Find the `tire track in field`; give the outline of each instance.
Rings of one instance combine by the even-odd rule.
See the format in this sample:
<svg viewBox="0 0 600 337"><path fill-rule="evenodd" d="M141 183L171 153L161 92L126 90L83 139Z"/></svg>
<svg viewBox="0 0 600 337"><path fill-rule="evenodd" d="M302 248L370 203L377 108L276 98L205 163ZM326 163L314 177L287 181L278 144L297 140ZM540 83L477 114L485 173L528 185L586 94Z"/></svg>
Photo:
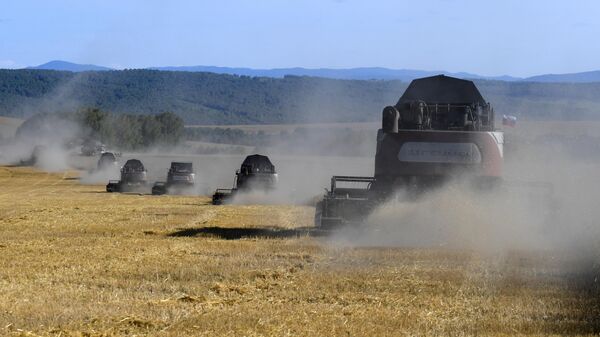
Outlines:
<svg viewBox="0 0 600 337"><path fill-rule="evenodd" d="M16 213L20 212L21 206L25 204L31 204L31 201L29 197L23 195L31 185L36 186L41 182L49 178L45 175L40 175L40 178L37 178L38 172L28 173L35 176L37 180L25 179L19 175L19 171L24 171L28 168L14 167L16 168L6 168L11 176L2 182L3 187L0 191L0 215L4 218L8 218L13 217Z"/></svg>
<svg viewBox="0 0 600 337"><path fill-rule="evenodd" d="M13 173L11 169L7 167L0 167L1 171L5 171L1 174L2 178L0 178L0 184L2 185L6 185L5 182L9 181L12 179L13 175Z"/></svg>
<svg viewBox="0 0 600 337"><path fill-rule="evenodd" d="M0 200L4 200L6 196L10 196L12 194L8 191L8 186L13 178L14 174L11 168L5 167L1 167L2 173L2 177L0 180L0 186L2 186L5 188L0 189ZM0 218L8 216L8 210L5 210L5 208L12 208L12 204L4 203L0 203Z"/></svg>
<svg viewBox="0 0 600 337"><path fill-rule="evenodd" d="M61 177L55 173L51 173L39 171L25 172L31 176L22 177L14 173L21 168L8 169L10 177L6 178L6 182L3 182L5 188L0 190L0 212L1 218L10 218L27 209L35 209L38 202L43 198L51 197L58 194L62 195L67 191L72 193L68 187L61 184L69 172L64 172ZM8 202L9 198L13 202Z"/></svg>
<svg viewBox="0 0 600 337"><path fill-rule="evenodd" d="M29 197L30 197L38 195L40 193L34 193L44 188L44 183L48 181L51 177L51 174L46 172L40 172L40 176L39 179L34 180L30 185L25 185L21 186L21 191L18 192L22 193L26 193L28 198Z"/></svg>
<svg viewBox="0 0 600 337"><path fill-rule="evenodd" d="M47 185L47 194L52 195L52 194L56 194L60 192L60 195L64 195L68 194L72 195L74 193L73 188L74 186L71 184L65 183L65 180L69 174L69 173L70 172L67 171L63 172L61 177L57 177L54 181Z"/></svg>
<svg viewBox="0 0 600 337"><path fill-rule="evenodd" d="M61 176L58 176L58 173L50 173L44 171L45 175L44 179L39 180L34 184L35 188L31 189L29 192L28 197L36 197L44 195L53 196L51 195L59 196L72 195L77 192L73 189L79 184L74 184L70 183L65 180L70 174L69 171L64 171Z"/></svg>
<svg viewBox="0 0 600 337"><path fill-rule="evenodd" d="M33 172L34 176L39 177L36 179L21 179L15 176L13 172L11 172L11 179L0 192L0 200L9 198L17 200L22 200L22 198L28 199L40 195L40 191L48 184L44 184L53 177L53 174L45 172ZM19 181L16 183L12 180Z"/></svg>
<svg viewBox="0 0 600 337"><path fill-rule="evenodd" d="M6 179L3 183L3 187L0 191L0 198L4 198L8 197L15 198L15 194L18 194L27 188L23 184L23 179L17 174L14 173L22 168L6 168L10 173L10 177Z"/></svg>

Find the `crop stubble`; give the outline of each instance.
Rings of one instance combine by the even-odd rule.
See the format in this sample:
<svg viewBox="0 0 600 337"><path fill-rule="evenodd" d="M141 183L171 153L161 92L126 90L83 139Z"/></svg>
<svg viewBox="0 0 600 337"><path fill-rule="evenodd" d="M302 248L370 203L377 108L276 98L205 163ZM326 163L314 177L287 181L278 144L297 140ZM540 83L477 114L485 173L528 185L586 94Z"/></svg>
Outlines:
<svg viewBox="0 0 600 337"><path fill-rule="evenodd" d="M153 197L134 194L106 194L101 186L80 185L74 178L77 173L49 174L26 168L1 167L0 175L0 335L159 335L163 336L264 335L476 335L549 334L591 334L599 332L598 293L586 285L588 275L575 268L569 269L570 257L556 252L508 252L492 254L436 248L350 247L331 244L327 238L315 237L294 229L312 225L312 207L276 205L211 207L208 197L174 196Z"/></svg>

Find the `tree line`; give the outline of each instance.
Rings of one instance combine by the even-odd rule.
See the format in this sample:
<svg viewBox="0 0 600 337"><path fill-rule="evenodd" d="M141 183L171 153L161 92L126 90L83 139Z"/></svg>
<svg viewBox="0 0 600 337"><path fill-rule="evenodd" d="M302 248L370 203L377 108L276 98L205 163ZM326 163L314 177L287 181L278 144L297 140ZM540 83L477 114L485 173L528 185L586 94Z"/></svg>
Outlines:
<svg viewBox="0 0 600 337"><path fill-rule="evenodd" d="M126 150L142 149L157 145L175 145L181 140L184 133L184 127L183 120L174 113L166 112L152 115L114 114L95 108L87 108L71 112L51 113L40 113L29 118L17 129L16 138L23 140L44 141L48 140L68 142L73 142L85 140L97 140L115 148Z"/></svg>
<svg viewBox="0 0 600 337"><path fill-rule="evenodd" d="M281 78L249 77L223 74L145 70L129 70L77 73L32 69L10 70L0 70L0 116L28 117L34 112L51 112L75 110L85 107L94 107L117 114L158 114L164 111L174 112L188 124L208 125L237 124L272 124L379 121L383 106L395 104L409 83L393 80L342 80L308 77L288 76ZM498 115L506 114L515 115L523 119L549 119L553 120L600 119L600 83L542 83L475 80L476 84L484 96L494 107Z"/></svg>
<svg viewBox="0 0 600 337"><path fill-rule="evenodd" d="M298 127L288 130L282 130L278 132L248 131L237 128L211 127L186 127L185 132L185 140L213 143L237 145L252 146L259 150L267 147L270 153L301 154L343 156L369 156L374 154L376 141L376 130L344 128L309 127Z"/></svg>

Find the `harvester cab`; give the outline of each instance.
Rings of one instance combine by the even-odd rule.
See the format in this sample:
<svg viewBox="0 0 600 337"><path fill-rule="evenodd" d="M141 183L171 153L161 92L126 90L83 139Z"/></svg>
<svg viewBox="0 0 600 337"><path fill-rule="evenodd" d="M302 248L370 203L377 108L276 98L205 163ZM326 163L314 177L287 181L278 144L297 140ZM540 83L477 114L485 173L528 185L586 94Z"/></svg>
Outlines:
<svg viewBox="0 0 600 337"><path fill-rule="evenodd" d="M276 172L275 167L267 156L256 154L246 157L241 166L236 172L233 189L217 189L213 195L212 202L215 206L228 202L237 192L260 191L267 192L274 189L278 181L278 176Z"/></svg>
<svg viewBox="0 0 600 337"><path fill-rule="evenodd" d="M106 152L102 153L97 163L97 168L95 168L99 171L107 170L115 168L118 168L118 162L114 153L110 152Z"/></svg>
<svg viewBox="0 0 600 337"><path fill-rule="evenodd" d="M118 181L114 180L110 180L106 187L107 192L121 192L138 191L144 188L147 183L147 172L141 161L137 159L129 159L121 169L121 179Z"/></svg>
<svg viewBox="0 0 600 337"><path fill-rule="evenodd" d="M400 191L405 191L409 195L416 197L423 191L440 186L451 178L459 176L468 176L470 180L482 185L493 185L502 178L503 148L503 133L495 130L493 108L483 98L473 82L440 75L413 80L395 106L384 107L382 117L382 127L378 130L374 177L333 177L331 189L317 205L314 224L318 227L334 227L350 223L361 223L374 208ZM338 182L353 183L369 182L364 188L340 189L336 186Z"/></svg>
<svg viewBox="0 0 600 337"><path fill-rule="evenodd" d="M166 182L156 182L152 188L152 195L160 195L168 193L172 190L176 192L193 187L195 183L195 174L193 170L193 164L190 162L171 162L171 165L169 169Z"/></svg>

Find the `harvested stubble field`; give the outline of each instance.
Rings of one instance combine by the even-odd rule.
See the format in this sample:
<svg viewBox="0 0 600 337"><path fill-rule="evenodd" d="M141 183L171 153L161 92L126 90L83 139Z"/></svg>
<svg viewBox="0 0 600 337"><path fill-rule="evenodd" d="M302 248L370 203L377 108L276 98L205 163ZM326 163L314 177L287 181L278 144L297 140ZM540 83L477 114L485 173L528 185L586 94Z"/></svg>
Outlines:
<svg viewBox="0 0 600 337"><path fill-rule="evenodd" d="M354 247L331 244L327 238L315 237L295 228L310 226L313 214L312 207L292 206L211 206L207 197L173 196L152 197L133 194L106 194L101 186L78 184L75 172L51 174L28 168L0 167L0 335L112 336L127 335L192 336L238 335L363 336L402 335L581 335L598 333L600 329L599 295L588 286L585 272L564 267L572 265L569 257L558 253L483 253L445 249Z"/></svg>

